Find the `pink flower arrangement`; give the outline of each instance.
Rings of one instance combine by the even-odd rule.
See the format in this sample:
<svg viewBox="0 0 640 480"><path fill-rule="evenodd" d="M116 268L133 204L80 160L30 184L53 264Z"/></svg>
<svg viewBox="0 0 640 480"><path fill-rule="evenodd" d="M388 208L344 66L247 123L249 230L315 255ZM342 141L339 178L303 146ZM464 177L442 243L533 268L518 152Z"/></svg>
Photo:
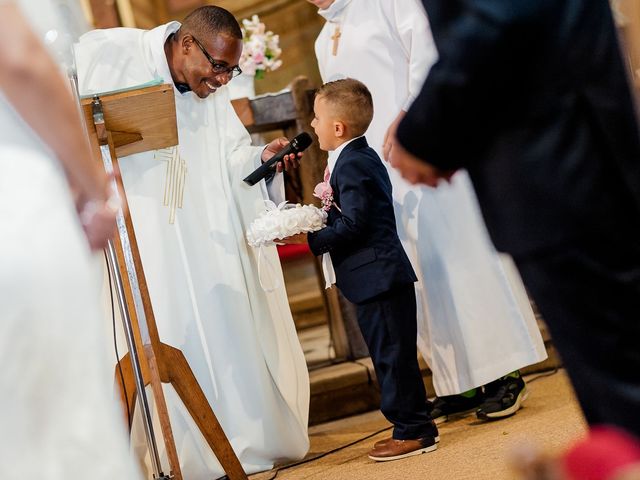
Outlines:
<svg viewBox="0 0 640 480"><path fill-rule="evenodd" d="M251 20L246 19L242 20L243 44L243 51L240 60L239 65L244 74L253 76L257 79L263 78L265 72L276 70L283 64L279 58L282 52L279 46L279 36L270 31L266 31L265 23L260 22L258 15L253 15Z"/></svg>
<svg viewBox="0 0 640 480"><path fill-rule="evenodd" d="M329 182L330 174L327 168L324 175L324 181L318 183L314 189L313 195L321 200L322 204L322 208L325 212L329 210L333 204L333 192L332 188Z"/></svg>

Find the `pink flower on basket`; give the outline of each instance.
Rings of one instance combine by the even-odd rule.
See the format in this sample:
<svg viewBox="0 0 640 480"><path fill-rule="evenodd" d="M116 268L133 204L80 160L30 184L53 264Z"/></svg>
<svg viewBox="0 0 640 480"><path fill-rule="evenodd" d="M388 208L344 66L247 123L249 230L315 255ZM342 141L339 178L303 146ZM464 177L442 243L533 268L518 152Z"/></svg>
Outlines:
<svg viewBox="0 0 640 480"><path fill-rule="evenodd" d="M321 199L322 205L322 210L328 211L331 207L333 203L333 192L329 182L330 175L327 167L325 171L324 180L323 182L318 183L314 189L313 195L317 198Z"/></svg>

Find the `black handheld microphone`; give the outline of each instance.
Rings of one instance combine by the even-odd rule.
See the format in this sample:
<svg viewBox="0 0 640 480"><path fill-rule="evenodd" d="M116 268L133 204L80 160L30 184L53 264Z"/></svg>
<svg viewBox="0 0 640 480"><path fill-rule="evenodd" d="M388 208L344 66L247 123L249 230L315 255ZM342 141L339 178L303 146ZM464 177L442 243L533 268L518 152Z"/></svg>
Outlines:
<svg viewBox="0 0 640 480"><path fill-rule="evenodd" d="M312 142L312 138L308 133L304 132L296 136L286 147L281 150L246 177L243 181L249 185L252 186L264 178L267 177L275 172L277 162L281 162L286 155L295 154L301 152L310 146Z"/></svg>

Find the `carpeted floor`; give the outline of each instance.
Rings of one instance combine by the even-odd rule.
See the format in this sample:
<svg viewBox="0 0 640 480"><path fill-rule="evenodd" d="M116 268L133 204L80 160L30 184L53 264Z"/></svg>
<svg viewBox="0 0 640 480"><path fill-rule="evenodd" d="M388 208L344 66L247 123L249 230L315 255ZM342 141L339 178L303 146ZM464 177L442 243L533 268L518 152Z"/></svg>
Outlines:
<svg viewBox="0 0 640 480"><path fill-rule="evenodd" d="M441 441L436 451L398 461L379 463L369 460L366 455L374 442L390 436L390 428L366 440L357 441L390 426L378 411L315 426L310 429L311 449L306 458L310 459L353 442L358 442L353 445L304 464L251 476L251 480L269 480L275 478L282 480L306 479L323 480L408 479L450 480L485 480L513 479L517 477L510 469L508 463L509 454L516 445L525 443L532 444L552 453L561 451L566 445L585 431L585 425L564 370L550 376L534 375L528 378L529 397L524 406L517 414L509 418L488 423L480 422L473 416L446 423L440 426Z"/></svg>

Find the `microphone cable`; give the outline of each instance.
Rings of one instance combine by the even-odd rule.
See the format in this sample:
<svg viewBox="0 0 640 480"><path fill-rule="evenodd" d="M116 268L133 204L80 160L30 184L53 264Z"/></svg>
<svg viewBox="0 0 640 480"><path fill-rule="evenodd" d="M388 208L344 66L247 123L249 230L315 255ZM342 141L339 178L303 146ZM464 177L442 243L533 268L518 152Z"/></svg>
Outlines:
<svg viewBox="0 0 640 480"><path fill-rule="evenodd" d="M302 460L298 462L276 468L274 474L266 480L274 480L277 476L280 471L285 470L315 461L342 450L350 447L356 444L371 438L379 434L392 429L394 425L391 425L376 431L372 433L360 438L353 441L347 444L334 448L328 451L307 459Z"/></svg>

